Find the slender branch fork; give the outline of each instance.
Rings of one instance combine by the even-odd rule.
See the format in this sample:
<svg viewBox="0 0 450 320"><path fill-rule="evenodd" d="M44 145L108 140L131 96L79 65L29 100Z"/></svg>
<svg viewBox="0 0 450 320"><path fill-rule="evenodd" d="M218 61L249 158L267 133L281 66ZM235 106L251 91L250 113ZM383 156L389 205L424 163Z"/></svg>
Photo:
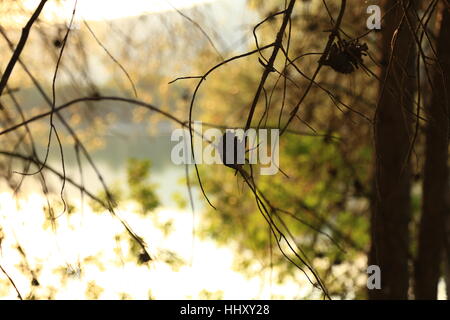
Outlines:
<svg viewBox="0 0 450 320"><path fill-rule="evenodd" d="M262 91L264 87L266 81L269 75L273 70L275 61L277 57L279 51L282 46L283 38L287 26L292 14L296 1L297 0L291 0L285 12L282 24L277 34L272 54L265 68L263 73L253 101L249 111L249 115L246 123L245 130L248 130L250 128L254 113Z"/></svg>
<svg viewBox="0 0 450 320"><path fill-rule="evenodd" d="M333 28L330 33L329 38L324 51L321 57L318 62L318 65L308 85L299 101L295 107L292 111L288 120L284 127L281 129L280 136L284 134L292 121L296 116L299 109L301 105L309 93L318 75L324 64L325 60L329 53L332 45L335 39L338 35L341 24L346 10L347 0L341 0L341 4L340 11Z"/></svg>

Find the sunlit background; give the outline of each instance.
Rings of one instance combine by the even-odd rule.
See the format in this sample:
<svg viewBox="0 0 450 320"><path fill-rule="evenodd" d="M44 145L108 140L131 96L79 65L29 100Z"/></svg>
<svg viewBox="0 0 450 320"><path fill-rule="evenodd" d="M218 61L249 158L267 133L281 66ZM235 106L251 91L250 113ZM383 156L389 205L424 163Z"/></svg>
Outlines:
<svg viewBox="0 0 450 320"><path fill-rule="evenodd" d="M86 134L101 172L109 183L122 186L126 180L125 164L129 157L152 159L151 181L157 185L157 194L162 204L148 216L141 215L137 204L131 200L122 203L117 211L147 243L154 258L153 263L142 265L121 255L129 250L129 243L123 235L123 226L106 211L94 213L86 197L81 202L79 191L66 186L67 197L74 211L57 219L57 227L54 231L46 216L47 200L42 193L40 184L27 178L18 194L14 194L12 187L2 183L0 191L1 265L14 281L19 291L31 298L79 299L171 299L204 298L246 299L279 297L290 298L303 296L301 281L287 285L274 285L269 272L260 272L256 265L254 275L244 275L234 270L233 247L220 247L212 241L201 239L193 233L194 224L201 224L200 210L204 205L194 188L196 213L195 220L188 201L186 185L181 181L185 176L184 168L171 165L168 158L162 159L161 154L169 151L169 128L154 129L139 125L115 122L110 127L99 125L93 132ZM169 1L115 0L78 0L73 27L83 29L83 21L88 22L101 40L115 54L120 54L123 39L115 33L113 40L104 35L115 26L132 25L137 17L147 17L151 22L137 27L138 32L148 26L160 31L166 28L164 37L179 33L186 43L204 41L198 33L189 33L171 26L172 17L180 24L175 8L201 19L207 33L219 32L223 46L217 49L225 54L240 47L235 44L249 36L249 24L255 21L255 14L248 10L244 0L173 0ZM169 52L156 44L152 46L160 55L148 64L162 67L165 79L174 78L192 70L180 61L183 56L195 55L195 48L185 47L182 52ZM0 2L1 12L0 24L19 31L38 4L38 0L27 0L22 2ZM49 1L41 15L42 20L38 28L42 29L69 23L76 1ZM97 83L107 83L121 71L106 57L97 66L94 54L89 59L93 80ZM13 299L18 295L3 273L0 273L0 298ZM73 176L78 171L73 154L66 157L68 175ZM86 173L85 184L94 190L99 190L100 186L92 173ZM27 57L38 54L40 44L32 43L25 53ZM90 52L103 53L91 36L87 43ZM72 75L62 71L58 84L70 83ZM155 84L157 88L168 95L169 86L166 82ZM59 166L58 153L52 149L52 165ZM2 69L7 60L6 47L2 42ZM151 97L153 93L148 90L139 90L140 97ZM17 85L27 81L19 69ZM132 117L141 120L145 116L135 109ZM53 69L39 70L44 80ZM183 23L181 28L195 29L191 23ZM129 73L136 75L135 66L127 66ZM31 63L36 66L43 62L37 57ZM78 122L80 116L74 113L71 120ZM157 136L146 136L149 129ZM181 210L176 202L185 202ZM126 80L120 80L123 86L129 85ZM166 64L174 58L175 65ZM67 56L71 55L70 41ZM42 124L42 137L46 124ZM63 37L61 32L53 37ZM54 195L52 201L59 201ZM121 73L117 78L125 78ZM148 42L157 40L156 36Z"/></svg>

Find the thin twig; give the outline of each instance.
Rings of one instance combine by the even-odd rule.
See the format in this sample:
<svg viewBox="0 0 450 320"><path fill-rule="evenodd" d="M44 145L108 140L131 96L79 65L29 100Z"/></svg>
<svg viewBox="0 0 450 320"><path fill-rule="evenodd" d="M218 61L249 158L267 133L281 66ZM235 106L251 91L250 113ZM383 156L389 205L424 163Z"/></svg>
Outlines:
<svg viewBox="0 0 450 320"><path fill-rule="evenodd" d="M21 36L17 46L4 72L0 81L0 96L2 95L3 91L6 86L8 82L12 72L23 50L28 39L29 34L32 27L35 22L38 18L41 12L47 1L48 0L41 0L41 1L37 8L25 26L22 30Z"/></svg>
<svg viewBox="0 0 450 320"><path fill-rule="evenodd" d="M8 279L16 291L17 294L19 299L22 300L23 300L22 296L19 291L13 280L2 266L0 264L0 269L5 275Z"/></svg>
<svg viewBox="0 0 450 320"><path fill-rule="evenodd" d="M269 75L273 70L274 64L282 44L284 34L292 13L296 0L291 0L284 14L283 22L280 28L275 41L273 51L271 56L265 68L263 73L257 90L249 111L249 115L245 126L245 130L248 130L250 128L253 116L258 102L266 81Z"/></svg>

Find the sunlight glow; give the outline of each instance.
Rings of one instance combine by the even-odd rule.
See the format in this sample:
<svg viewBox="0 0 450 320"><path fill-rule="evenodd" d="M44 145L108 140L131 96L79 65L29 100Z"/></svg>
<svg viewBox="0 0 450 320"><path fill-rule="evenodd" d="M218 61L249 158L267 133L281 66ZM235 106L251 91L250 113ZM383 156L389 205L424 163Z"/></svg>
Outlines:
<svg viewBox="0 0 450 320"><path fill-rule="evenodd" d="M167 236L153 226L152 220L135 213L136 208L131 202L119 213L146 240L155 259L149 266L141 265L127 261L122 261L116 250L127 246L127 240L115 244L114 236L123 232L122 226L106 212L100 214L92 212L89 206L84 206L84 211L58 218L58 227L56 232L35 227L44 225L46 218L42 210L46 204L46 198L36 193L30 193L26 197L18 199L9 192L1 192L0 197L0 224L5 235L0 256L0 263L14 279L20 291L26 293L31 291L29 275L18 267L22 260L15 249L18 242L26 252L29 266L33 269L40 269L38 277L42 287L35 288L34 292L44 297L50 286L58 289L54 298L59 299L86 299L86 288L91 282L102 288L99 299L119 299L125 292L129 298L140 299L149 299L149 292L154 299L179 299L200 298L203 290L210 292L222 292L224 299L240 299L269 298L272 293L291 298L303 294L296 283L282 286L274 284L271 289L266 275L258 273L248 278L233 270L233 251L228 248L221 248L211 241L196 240L194 248L194 259L192 264L188 263L192 256L192 236L190 227L191 217L186 212L174 209L160 209L155 215L164 219L159 222L174 220L174 232ZM186 264L177 269L173 269L158 258L155 248L170 249L179 254ZM82 263L82 273L61 282L60 268L66 266L76 269L79 261L93 258L99 259L97 263ZM15 299L16 294L12 287L0 289L0 298ZM0 283L8 283L4 274L0 273Z"/></svg>
<svg viewBox="0 0 450 320"><path fill-rule="evenodd" d="M168 11L173 10L174 7L178 9L188 8L203 3L213 2L214 0L127 0L78 0L77 9L76 14L78 18L89 20L107 20L140 15L144 14ZM75 0L65 0L61 1L51 1L47 4L43 14L46 19L51 20L57 20L69 18L74 8ZM26 0L24 3L25 7L32 10L37 7L39 0Z"/></svg>

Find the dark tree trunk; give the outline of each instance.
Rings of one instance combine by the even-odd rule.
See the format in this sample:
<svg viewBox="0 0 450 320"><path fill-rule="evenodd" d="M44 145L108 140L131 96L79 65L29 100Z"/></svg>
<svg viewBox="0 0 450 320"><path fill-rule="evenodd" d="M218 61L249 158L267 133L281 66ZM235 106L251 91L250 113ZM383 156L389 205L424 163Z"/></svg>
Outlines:
<svg viewBox="0 0 450 320"><path fill-rule="evenodd" d="M415 3L414 1L384 0L382 4L382 9L385 14L381 32L381 44L382 64L380 78L381 80L374 132L376 157L375 176L375 185L371 223L372 244L369 256L369 264L379 265L381 272L381 290L369 290L369 299L407 299L410 279L408 266L409 256L409 225L411 213L410 198L410 186L411 177L409 160L410 146L412 139L411 125L415 84L415 41L404 14L402 3ZM409 8L410 12L415 10L414 6ZM409 20L414 20L412 13Z"/></svg>
<svg viewBox="0 0 450 320"><path fill-rule="evenodd" d="M426 129L426 149L424 171L422 212L419 235L418 254L415 266L415 293L416 299L437 299L437 289L444 256L446 215L448 211L446 200L448 192L448 167L449 119L450 79L450 15L449 10L443 8L439 17L440 29L437 44L437 54L441 66L436 65L431 101L427 109L428 121Z"/></svg>
<svg viewBox="0 0 450 320"><path fill-rule="evenodd" d="M447 188L448 192L446 198L447 211L445 216L446 222L445 246L445 251L444 249L445 254L444 257L445 261L444 266L444 273L446 286L446 290L447 300L450 300L450 174L449 173L448 182ZM450 122L450 116L449 118L449 124ZM448 168L448 174L450 171ZM449 116L450 114L450 109L449 111Z"/></svg>

